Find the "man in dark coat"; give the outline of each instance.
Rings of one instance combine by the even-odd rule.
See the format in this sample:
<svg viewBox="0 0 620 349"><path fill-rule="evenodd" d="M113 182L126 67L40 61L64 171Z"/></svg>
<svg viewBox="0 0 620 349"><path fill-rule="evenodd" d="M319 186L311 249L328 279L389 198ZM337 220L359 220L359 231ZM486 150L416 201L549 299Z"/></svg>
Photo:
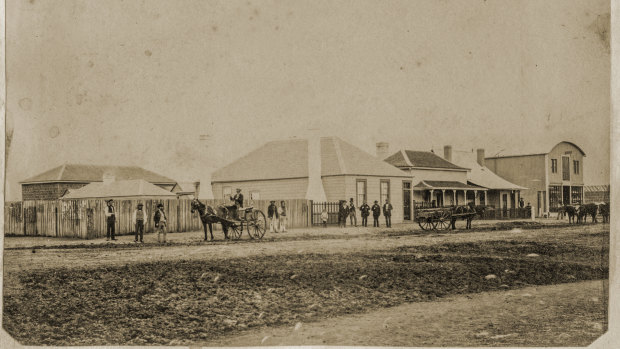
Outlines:
<svg viewBox="0 0 620 349"><path fill-rule="evenodd" d="M364 199L363 205L360 207L360 211L362 218L362 226L367 227L367 223L368 217L370 214L371 207L370 209L370 207Z"/></svg>
<svg viewBox="0 0 620 349"><path fill-rule="evenodd" d="M357 228L357 223L356 210L353 198L350 198L350 201L348 207L350 222L351 225L355 225Z"/></svg>
<svg viewBox="0 0 620 349"><path fill-rule="evenodd" d="M371 209L373 213L373 217L374 219L373 223L373 227L379 227L379 217L381 213L381 208L378 204L378 201L376 200L375 199L374 204Z"/></svg>
<svg viewBox="0 0 620 349"><path fill-rule="evenodd" d="M348 206L346 200L340 200L339 205L339 211L338 215L339 221L339 227L346 227L346 220L348 216Z"/></svg>
<svg viewBox="0 0 620 349"><path fill-rule="evenodd" d="M391 226L391 212L393 208L388 199L386 199L386 201L384 205L383 206L383 215L385 216L386 224L386 225L389 229Z"/></svg>
<svg viewBox="0 0 620 349"><path fill-rule="evenodd" d="M229 196L230 198L234 203L234 204L228 207L231 212L231 216L235 219L239 219L239 212L242 207L243 207L244 199L243 195L240 188L236 188L236 194L233 196Z"/></svg>
<svg viewBox="0 0 620 349"><path fill-rule="evenodd" d="M268 218L270 222L270 232L273 233L273 232L278 233L278 222L279 218L278 209L275 203L275 201L270 201L270 205L268 207Z"/></svg>
<svg viewBox="0 0 620 349"><path fill-rule="evenodd" d="M116 240L115 237L115 223L116 219L115 214L115 209L113 205L113 200L111 199L107 201L106 215L107 221L107 232L106 239L107 241L112 240Z"/></svg>

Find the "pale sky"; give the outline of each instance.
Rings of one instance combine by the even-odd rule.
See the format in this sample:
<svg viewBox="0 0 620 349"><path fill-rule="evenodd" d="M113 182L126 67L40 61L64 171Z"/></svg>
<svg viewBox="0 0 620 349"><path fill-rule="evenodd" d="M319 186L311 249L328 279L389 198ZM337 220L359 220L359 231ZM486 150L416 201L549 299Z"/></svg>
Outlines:
<svg viewBox="0 0 620 349"><path fill-rule="evenodd" d="M7 129L15 129L7 165L7 200L18 200L22 194L17 182L65 163L137 165L181 181L203 178L208 172L238 158L267 141L302 135L310 128L320 128L325 135L336 135L373 154L376 141L389 141L391 150L400 148L428 150L450 144L456 149L485 148L489 156L502 149L530 149L539 141L573 141L586 152L584 175L586 184L609 184L610 104L609 1L580 0L501 1L497 0L314 1L66 0L6 0ZM206 145L199 142L200 134L211 135Z"/></svg>

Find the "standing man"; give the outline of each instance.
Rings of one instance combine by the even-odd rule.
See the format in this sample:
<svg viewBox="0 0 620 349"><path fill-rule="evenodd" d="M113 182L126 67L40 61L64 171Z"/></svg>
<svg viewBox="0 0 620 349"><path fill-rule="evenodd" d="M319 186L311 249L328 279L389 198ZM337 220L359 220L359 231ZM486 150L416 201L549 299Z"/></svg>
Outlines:
<svg viewBox="0 0 620 349"><path fill-rule="evenodd" d="M282 232L286 232L287 218L287 207L286 209L285 201L281 201L281 205L279 208L279 219L280 231Z"/></svg>
<svg viewBox="0 0 620 349"><path fill-rule="evenodd" d="M115 223L116 219L115 214L115 209L113 205L112 206L113 200L111 199L110 198L107 202L106 216L107 220L107 230L106 241L112 240L116 240L115 237Z"/></svg>
<svg viewBox="0 0 620 349"><path fill-rule="evenodd" d="M371 209L373 213L373 217L374 219L373 223L373 227L379 227L379 217L381 212L381 208L378 204L378 201L376 200L375 199L374 204Z"/></svg>
<svg viewBox="0 0 620 349"><path fill-rule="evenodd" d="M520 208L524 208L524 199L521 197L519 201L519 206Z"/></svg>
<svg viewBox="0 0 620 349"><path fill-rule="evenodd" d="M133 221L135 225L135 241L133 242L137 243L138 241L138 236L139 234L140 238L139 242L143 243L143 238L146 214L143 210L143 205L144 204L140 203L137 205L137 209L134 213L133 217Z"/></svg>
<svg viewBox="0 0 620 349"><path fill-rule="evenodd" d="M368 217L370 213L371 208L370 207L367 203L365 199L363 203L363 204L360 208L360 210L362 218L362 223L363 227L367 227L367 223Z"/></svg>
<svg viewBox="0 0 620 349"><path fill-rule="evenodd" d="M278 209L276 205L275 206L275 201L270 201L270 205L268 207L268 217L270 221L270 232L273 233L274 231L274 226L275 228L275 233L278 233L278 226L277 226L279 218Z"/></svg>
<svg viewBox="0 0 620 349"><path fill-rule="evenodd" d="M157 206L157 210L154 215L155 229L157 231L158 243L160 243L160 236L163 232L163 243L166 243L166 225L167 221L166 216L164 210L164 206L161 202Z"/></svg>
<svg viewBox="0 0 620 349"><path fill-rule="evenodd" d="M230 198L234 203L234 205L236 209L234 214L233 215L234 218L239 219L239 213L241 208L243 207L244 199L243 195L240 188L236 188L236 193L234 196L230 196Z"/></svg>
<svg viewBox="0 0 620 349"><path fill-rule="evenodd" d="M356 210L355 205L353 199L354 198L350 198L349 207L349 213L350 223L352 226L354 223L356 228L357 226Z"/></svg>
<svg viewBox="0 0 620 349"><path fill-rule="evenodd" d="M340 200L339 203L339 216L338 214L339 220L339 227L344 228L346 227L346 220L348 216L348 206L346 200Z"/></svg>
<svg viewBox="0 0 620 349"><path fill-rule="evenodd" d="M391 204L389 203L389 199L386 199L385 203L383 206L383 214L385 217L386 222L386 226L389 228L391 228L391 212L393 208Z"/></svg>

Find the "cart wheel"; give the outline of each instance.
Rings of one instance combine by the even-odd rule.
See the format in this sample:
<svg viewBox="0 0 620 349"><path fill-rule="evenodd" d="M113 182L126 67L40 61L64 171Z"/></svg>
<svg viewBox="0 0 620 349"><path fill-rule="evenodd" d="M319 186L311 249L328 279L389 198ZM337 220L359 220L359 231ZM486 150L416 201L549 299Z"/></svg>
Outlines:
<svg viewBox="0 0 620 349"><path fill-rule="evenodd" d="M436 229L439 230L446 230L450 228L451 222L451 216L449 212L443 210L437 218L436 223Z"/></svg>
<svg viewBox="0 0 620 349"><path fill-rule="evenodd" d="M258 210L252 212L252 216L250 220L247 225L248 234L254 239L262 239L266 231L266 218L263 212Z"/></svg>
<svg viewBox="0 0 620 349"><path fill-rule="evenodd" d="M418 221L419 226L424 230L431 230L435 229L435 225L433 223L431 218L425 218Z"/></svg>
<svg viewBox="0 0 620 349"><path fill-rule="evenodd" d="M236 240L240 239L243 231L243 225L241 224L234 223L230 226L230 230L229 232L231 235L232 240Z"/></svg>

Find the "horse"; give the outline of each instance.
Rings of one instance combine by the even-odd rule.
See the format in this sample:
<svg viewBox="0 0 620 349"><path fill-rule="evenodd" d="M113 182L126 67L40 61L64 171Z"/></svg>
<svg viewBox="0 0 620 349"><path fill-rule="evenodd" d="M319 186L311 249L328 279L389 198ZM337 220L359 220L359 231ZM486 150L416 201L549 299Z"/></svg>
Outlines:
<svg viewBox="0 0 620 349"><path fill-rule="evenodd" d="M207 226L211 236L211 241L214 240L212 224L215 223L221 223L223 231L225 235L225 239L228 240L229 239L228 232L228 223L220 219L220 217L227 217L228 211L225 206L219 206L217 214L212 206L207 206L196 199L193 199L191 203L191 212L199 211L200 218L202 222L205 236L204 240L208 242Z"/></svg>
<svg viewBox="0 0 620 349"><path fill-rule="evenodd" d="M594 204L587 204L579 207L577 216L579 217L577 219L580 223L583 219L583 223L586 223L587 217L589 214L592 218L592 222L597 224L596 214L597 216L598 210L598 205Z"/></svg>
<svg viewBox="0 0 620 349"><path fill-rule="evenodd" d="M610 203L608 202L604 203L599 204L599 211L602 216L603 220L603 223L609 223L610 207Z"/></svg>
<svg viewBox="0 0 620 349"><path fill-rule="evenodd" d="M575 223L575 218L577 217L578 219L578 211L579 207L578 206L568 205L564 205L566 206L561 206L558 211L558 215L557 219L563 218L564 214L568 215L569 223Z"/></svg>
<svg viewBox="0 0 620 349"><path fill-rule="evenodd" d="M487 206L481 205L474 205L472 202L467 205L454 207L453 214L464 214L458 217L452 216L451 221L451 228L456 230L455 223L458 218L459 219L466 220L466 229L471 229L471 223L475 216L483 216Z"/></svg>

